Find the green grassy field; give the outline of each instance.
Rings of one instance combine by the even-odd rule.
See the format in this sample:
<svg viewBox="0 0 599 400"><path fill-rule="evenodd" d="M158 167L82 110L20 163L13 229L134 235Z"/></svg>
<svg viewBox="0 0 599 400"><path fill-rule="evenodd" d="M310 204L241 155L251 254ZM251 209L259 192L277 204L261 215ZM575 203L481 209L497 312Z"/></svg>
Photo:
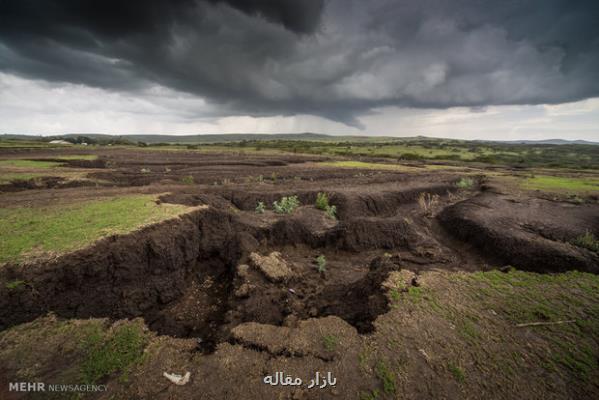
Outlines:
<svg viewBox="0 0 599 400"><path fill-rule="evenodd" d="M539 274L511 269L508 273L497 271L452 274L440 273L425 274L419 287L410 287L408 291L391 291L392 309L388 323L402 333L397 341L398 358L405 347L426 349L426 353L435 355L429 360L435 370L444 370L460 384L485 384L480 380L492 375L494 381L508 384L532 369L539 370L548 377L547 385L551 388L552 380L558 379L571 382L592 384L599 374L597 341L599 337L599 277L593 274L574 271L557 274ZM410 374L410 362L406 361L397 371L399 376ZM428 331L429 338L421 334L434 325L435 332ZM405 336L411 339L405 343L401 342ZM402 318L408 311L410 318Z"/></svg>
<svg viewBox="0 0 599 400"><path fill-rule="evenodd" d="M575 193L588 192L595 192L599 193L599 178L585 178L563 177L539 175L531 178L526 178L522 184L524 188L535 190L558 191L562 191Z"/></svg>
<svg viewBox="0 0 599 400"><path fill-rule="evenodd" d="M267 150L271 151L275 150L294 153L350 157L379 157L400 160L433 160L466 163L476 162L488 164L506 165L518 167L533 167L595 169L599 168L599 146L593 145L568 144L564 145L498 143L426 138L419 139L406 140L398 139L384 142L322 142L277 140L249 141L211 145L201 145L187 146L194 149L226 148L230 150L261 151Z"/></svg>
<svg viewBox="0 0 599 400"><path fill-rule="evenodd" d="M400 164L394 164L378 163L358 161L326 161L318 163L319 165L326 166L344 168L364 169L397 171L406 172L420 172L428 170L455 170L466 171L469 169L459 166L426 164L415 166Z"/></svg>
<svg viewBox="0 0 599 400"><path fill-rule="evenodd" d="M0 167L24 168L47 169L60 166L63 163L52 161L37 161L21 159L12 159L8 160L0 160Z"/></svg>
<svg viewBox="0 0 599 400"><path fill-rule="evenodd" d="M0 262L19 261L30 256L42 255L46 253L59 253L83 247L104 236L132 231L143 225L157 222L183 213L188 207L178 205L156 204L154 195L136 195L90 201L66 206L56 206L36 208L22 207L0 208Z"/></svg>

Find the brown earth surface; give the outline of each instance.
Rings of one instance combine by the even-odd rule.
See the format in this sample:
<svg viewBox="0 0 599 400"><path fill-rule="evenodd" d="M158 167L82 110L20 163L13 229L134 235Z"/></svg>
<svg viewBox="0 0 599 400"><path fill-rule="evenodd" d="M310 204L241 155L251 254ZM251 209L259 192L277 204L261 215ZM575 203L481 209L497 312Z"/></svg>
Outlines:
<svg viewBox="0 0 599 400"><path fill-rule="evenodd" d="M459 189L455 184L462 176L455 169L414 172L324 167L317 156L208 153L107 148L96 150L3 150L2 158L51 159L70 154L97 154L98 161L68 160L63 167L89 169L85 180L63 183L50 177L28 183L12 183L0 187L0 207L62 204L133 193L163 193L160 202L201 206L186 215L138 230L131 234L106 237L87 248L47 260L3 265L0 275L0 399L45 398L45 396L2 391L13 381L73 382L74 367L86 353L69 341L69 328L96 323L108 332L121 324L139 324L148 336L143 361L131 368L126 382L114 375L102 378L110 386L109 392L90 394L87 398L120 399L205 399L484 398L577 398L599 396L597 371L587 381L568 380L532 370L530 377L517 375L510 380L485 380L485 372L498 366L491 353L502 349L495 341L480 360L455 351L456 333L445 320L432 318L405 299L424 288L437 291L452 305L464 300L455 279L465 274L508 266L545 273L571 271L599 272L599 255L569 242L587 231L599 236L599 205L592 201L581 204L553 201L500 187L480 174L471 188ZM338 384L322 389L265 385L263 377L278 370L308 383L316 371L333 373ZM508 323L497 322L495 334L531 344L541 340L527 330L512 332ZM274 200L297 194L302 206L289 215L275 214L270 207ZM336 220L314 206L318 192L326 192L338 211ZM472 367L467 385L447 363L450 358ZM183 373L190 371L190 383L176 386L162 376L163 372ZM262 268L257 264L276 251L278 265ZM8 290L6 282L27 281L21 290ZM319 273L315 258L324 255L327 268ZM519 364L523 371L538 362L531 357ZM269 206L263 214L254 212L259 201ZM426 192L430 203L420 197Z"/></svg>

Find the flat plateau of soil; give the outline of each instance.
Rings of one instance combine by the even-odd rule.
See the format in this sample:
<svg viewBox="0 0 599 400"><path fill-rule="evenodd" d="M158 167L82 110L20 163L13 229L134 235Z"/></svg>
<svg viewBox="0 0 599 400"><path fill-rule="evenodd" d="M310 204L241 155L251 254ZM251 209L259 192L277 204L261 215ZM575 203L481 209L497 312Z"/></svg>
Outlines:
<svg viewBox="0 0 599 400"><path fill-rule="evenodd" d="M484 167L384 169L341 168L320 163L329 159L316 156L142 150L128 148L29 150L0 154L1 159L58 160L75 152L98 158L62 160L61 170L76 169L76 178L53 177L51 168L40 178L0 185L0 207L44 207L133 194L159 194L157 202L195 207L188 213L127 234L106 236L79 251L0 265L0 399L55 398L126 399L514 399L574 399L599 397L599 254L590 246L580 245L580 238L599 237L599 206L594 193L574 201L505 185L497 176L500 166L487 175ZM8 390L10 381L107 385L107 391L84 393L26 393ZM288 215L274 212L272 203L296 195L301 205ZM264 382L279 371L302 384L274 385ZM336 378L335 385L308 387L316 373ZM335 216L315 206L318 193L326 193ZM176 385L163 376L164 372L190 376L186 385ZM263 202L264 213L255 210Z"/></svg>

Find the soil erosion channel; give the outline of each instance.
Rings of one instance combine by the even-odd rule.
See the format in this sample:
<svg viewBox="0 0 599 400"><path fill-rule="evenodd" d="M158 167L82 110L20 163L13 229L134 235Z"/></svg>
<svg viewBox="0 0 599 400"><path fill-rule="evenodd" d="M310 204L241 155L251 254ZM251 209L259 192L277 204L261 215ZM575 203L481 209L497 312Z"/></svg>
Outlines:
<svg viewBox="0 0 599 400"><path fill-rule="evenodd" d="M340 317L364 335L373 331L373 320L388 310L387 297L381 286L391 271L405 269L418 273L424 269L481 269L485 263L480 254L450 236L441 226L451 224L449 231L462 239L473 231L483 238L488 231L478 225L468 206L478 197L495 199L498 195L480 192L479 188L459 194L452 182L424 188L427 193L439 193L439 209L444 209L439 222L419 208L417 197L422 190L389 192L378 195L353 191L331 193L331 202L338 206L338 220L311 206L301 206L291 214L256 213L252 210L261 196L276 198L291 193L213 193L204 197L191 194L165 195L160 201L192 204L198 208L182 217L148 227L128 235L108 237L87 248L49 261L23 265L6 265L0 274L0 281L27 281L23 290L9 291L3 285L0 290L0 329L32 320L50 311L64 318L110 317L116 319L142 316L151 329L163 335L197 338L199 351L211 353L221 341L235 342L230 330L242 323L251 322L274 325L295 326L301 320L332 315ZM587 270L598 264L592 255L567 247L563 262L579 261ZM521 249L500 252L491 250L486 252L501 262L510 262L511 257L519 257L527 268L535 269L535 259L523 258ZM313 204L318 190L298 193L302 204ZM538 251L563 251L543 238ZM465 214L469 219L468 231L459 231ZM487 241L479 245L488 249L494 245ZM410 284L418 285L416 277Z"/></svg>

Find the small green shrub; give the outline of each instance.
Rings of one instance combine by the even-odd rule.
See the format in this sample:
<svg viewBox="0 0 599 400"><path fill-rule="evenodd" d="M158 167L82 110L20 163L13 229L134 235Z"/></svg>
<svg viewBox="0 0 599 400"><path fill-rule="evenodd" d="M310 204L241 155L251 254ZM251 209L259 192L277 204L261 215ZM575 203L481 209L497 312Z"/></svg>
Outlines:
<svg viewBox="0 0 599 400"><path fill-rule="evenodd" d="M448 370L459 383L463 383L465 380L465 374L462 368L460 368L460 367L450 363L449 365L448 363Z"/></svg>
<svg viewBox="0 0 599 400"><path fill-rule="evenodd" d="M322 273L326 271L326 266L327 262L326 261L326 257L323 255L319 255L316 259L317 266L318 272Z"/></svg>
<svg viewBox="0 0 599 400"><path fill-rule="evenodd" d="M591 251L599 253L599 240L595 237L593 233L586 231L586 233L577 237L570 242L577 246L585 248Z"/></svg>
<svg viewBox="0 0 599 400"><path fill-rule="evenodd" d="M193 176L189 175L181 178L181 182L184 184L190 185L194 183L194 179Z"/></svg>
<svg viewBox="0 0 599 400"><path fill-rule="evenodd" d="M265 211L266 207L264 202L260 201L259 201L256 207L255 211L259 214L263 214Z"/></svg>
<svg viewBox="0 0 599 400"><path fill-rule="evenodd" d="M332 205L329 204L329 200L327 194L320 191L317 195L316 202L315 204L316 208L325 211L326 215L330 217L331 218L336 219L336 210L337 212L336 206Z"/></svg>
<svg viewBox="0 0 599 400"><path fill-rule="evenodd" d="M329 206L329 202L327 194L322 192L318 192L315 205L318 209L322 210L326 210Z"/></svg>
<svg viewBox="0 0 599 400"><path fill-rule="evenodd" d="M293 212L300 204L298 197L294 195L295 196L282 197L280 201L275 201L273 204L273 208L276 213L283 214L289 214Z"/></svg>
<svg viewBox="0 0 599 400"><path fill-rule="evenodd" d="M467 189L473 187L474 183L474 180L470 178L460 178L460 180L459 180L455 183L456 187L463 189Z"/></svg>
<svg viewBox="0 0 599 400"><path fill-rule="evenodd" d="M325 211L326 215L333 219L336 219L336 210L337 210L335 205L331 205L333 206L328 206Z"/></svg>

